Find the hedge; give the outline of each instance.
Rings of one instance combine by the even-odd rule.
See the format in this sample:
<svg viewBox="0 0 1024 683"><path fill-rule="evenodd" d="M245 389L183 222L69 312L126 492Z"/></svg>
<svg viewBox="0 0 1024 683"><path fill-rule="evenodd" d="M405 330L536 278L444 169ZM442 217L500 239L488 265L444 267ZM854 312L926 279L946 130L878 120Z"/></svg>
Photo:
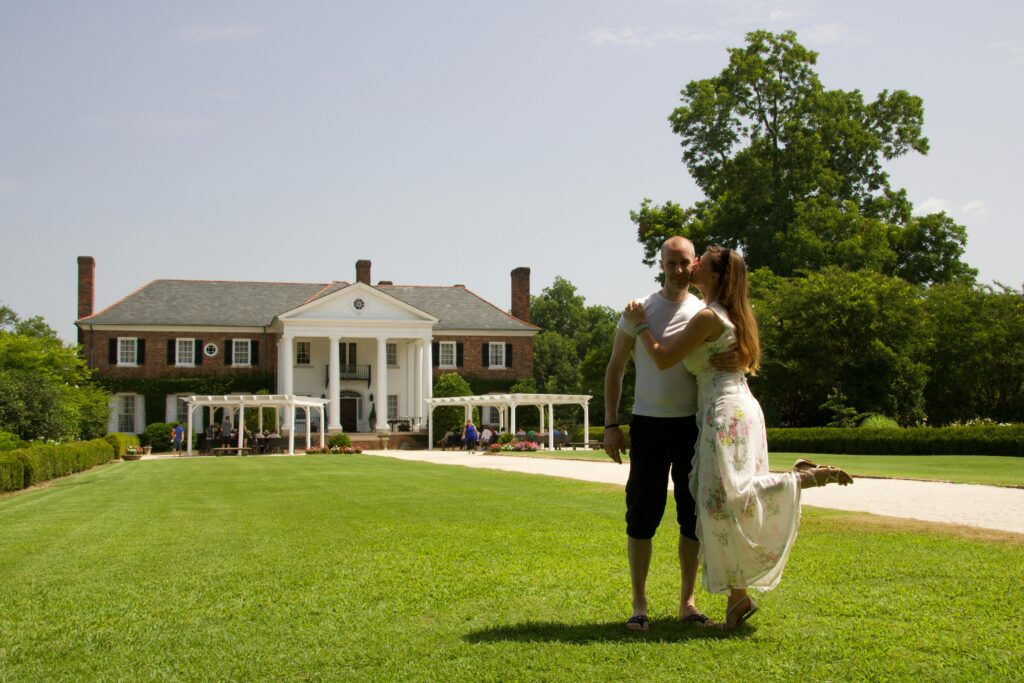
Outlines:
<svg viewBox="0 0 1024 683"><path fill-rule="evenodd" d="M605 428L602 426L591 426L589 430L590 436L588 440L597 441L603 441ZM583 426L576 426L570 429L570 440L573 442L583 442ZM630 431L630 425L623 424L619 427L623 434L627 449L631 446Z"/></svg>
<svg viewBox="0 0 1024 683"><path fill-rule="evenodd" d="M1024 425L1000 426L983 426L931 428L923 427L896 429L812 428L771 428L767 429L769 450L775 452L881 455L995 455L1024 457Z"/></svg>
<svg viewBox="0 0 1024 683"><path fill-rule="evenodd" d="M129 434L118 432L113 432L106 435L102 438L114 448L114 457L119 458L125 455L129 446L140 447L140 442L138 436L134 434Z"/></svg>
<svg viewBox="0 0 1024 683"><path fill-rule="evenodd" d="M76 442L58 445L38 444L0 454L0 491L13 491L43 482L51 479L87 469L114 460L115 448L104 439L96 439L86 442Z"/></svg>

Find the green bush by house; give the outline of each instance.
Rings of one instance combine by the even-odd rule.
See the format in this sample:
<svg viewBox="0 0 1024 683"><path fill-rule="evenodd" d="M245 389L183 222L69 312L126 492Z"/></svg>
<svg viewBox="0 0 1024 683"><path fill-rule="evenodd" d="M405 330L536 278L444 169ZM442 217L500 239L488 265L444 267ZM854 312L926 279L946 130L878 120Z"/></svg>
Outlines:
<svg viewBox="0 0 1024 683"><path fill-rule="evenodd" d="M924 427L897 429L794 428L771 428L767 429L769 450L775 452L852 454L873 455L991 455L1024 456L1024 425L1002 426L983 425L939 428Z"/></svg>
<svg viewBox="0 0 1024 683"><path fill-rule="evenodd" d="M140 441L137 435L118 432L113 432L105 435L103 439L113 447L115 452L114 457L119 458L124 456L129 446L140 447Z"/></svg>
<svg viewBox="0 0 1024 683"><path fill-rule="evenodd" d="M350 447L352 444L350 437L346 434L342 433L338 433L330 436L328 443L330 447Z"/></svg>
<svg viewBox="0 0 1024 683"><path fill-rule="evenodd" d="M591 426L589 430L589 441L603 441L605 429L603 426ZM570 437L572 442L583 442L583 426L577 426L570 429ZM621 424L620 428L623 434L627 448L631 447L630 430L629 424Z"/></svg>
<svg viewBox="0 0 1024 683"><path fill-rule="evenodd" d="M58 445L38 444L0 454L0 491L13 491L45 481L77 472L111 461L115 456L115 447L103 439L95 439L87 442L74 442Z"/></svg>
<svg viewBox="0 0 1024 683"><path fill-rule="evenodd" d="M7 431L0 431L0 452L3 452L25 447L29 444L16 435Z"/></svg>

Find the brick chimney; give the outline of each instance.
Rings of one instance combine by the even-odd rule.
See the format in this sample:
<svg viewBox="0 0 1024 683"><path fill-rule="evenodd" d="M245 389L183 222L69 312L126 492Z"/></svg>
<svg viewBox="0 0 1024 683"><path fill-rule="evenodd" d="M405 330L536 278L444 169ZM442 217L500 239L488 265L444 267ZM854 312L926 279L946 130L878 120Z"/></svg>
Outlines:
<svg viewBox="0 0 1024 683"><path fill-rule="evenodd" d="M78 269L77 310L77 318L80 319L92 315L94 307L95 277L95 258L90 256L81 256L77 257ZM81 329L78 329L78 343L83 345L84 335Z"/></svg>
<svg viewBox="0 0 1024 683"><path fill-rule="evenodd" d="M511 271L511 316L528 323L530 322L530 268L526 267L519 267Z"/></svg>
<svg viewBox="0 0 1024 683"><path fill-rule="evenodd" d="M358 260L356 263L356 281L367 285L371 284L371 260Z"/></svg>

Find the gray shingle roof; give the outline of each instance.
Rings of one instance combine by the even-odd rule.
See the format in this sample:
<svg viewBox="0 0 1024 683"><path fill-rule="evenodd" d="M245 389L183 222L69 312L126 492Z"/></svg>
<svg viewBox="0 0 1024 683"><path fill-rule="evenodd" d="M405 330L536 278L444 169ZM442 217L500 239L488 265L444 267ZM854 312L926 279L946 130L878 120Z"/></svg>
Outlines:
<svg viewBox="0 0 1024 683"><path fill-rule="evenodd" d="M270 325L276 317L309 301L327 296L348 286L348 282L314 283L283 283L173 280L155 280L102 311L78 321L85 324L212 326L234 326L249 327ZM537 331L536 327L518 320L462 287L396 286L383 285L376 289L438 318L434 330Z"/></svg>

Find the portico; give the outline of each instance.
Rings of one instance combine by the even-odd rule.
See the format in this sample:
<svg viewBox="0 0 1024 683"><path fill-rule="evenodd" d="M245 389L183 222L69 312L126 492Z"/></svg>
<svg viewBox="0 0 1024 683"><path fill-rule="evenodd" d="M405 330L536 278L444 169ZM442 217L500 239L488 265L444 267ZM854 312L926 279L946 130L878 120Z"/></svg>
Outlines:
<svg viewBox="0 0 1024 683"><path fill-rule="evenodd" d="M418 426L423 425L426 414L425 401L431 397L431 338L437 318L364 283L355 283L326 294L279 316L275 324L280 335L278 366L278 389L283 394L320 395L328 400L327 430L331 432L384 430L390 419L401 417ZM346 407L343 423L342 401Z"/></svg>

